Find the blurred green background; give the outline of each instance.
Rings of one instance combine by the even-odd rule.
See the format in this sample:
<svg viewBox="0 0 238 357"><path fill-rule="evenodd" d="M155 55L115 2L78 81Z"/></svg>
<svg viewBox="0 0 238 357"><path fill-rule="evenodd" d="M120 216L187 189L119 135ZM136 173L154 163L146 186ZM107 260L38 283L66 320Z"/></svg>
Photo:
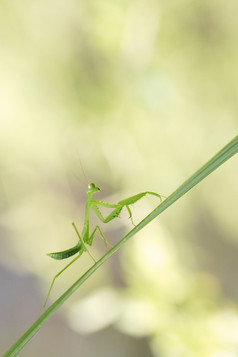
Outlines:
<svg viewBox="0 0 238 357"><path fill-rule="evenodd" d="M0 6L0 261L0 353L4 352L39 316L52 278L67 262L50 260L46 253L71 247L78 241L71 225L72 220L82 229L87 182L95 182L102 190L96 198L113 203L147 189L167 196L226 144L236 134L238 126L238 29L237 22L238 2L234 0L176 0L86 1L68 0L30 1L2 0ZM238 171L236 158L232 158L136 236L79 289L47 323L19 355L26 357L96 356L197 357L234 357L238 355L238 284L237 185ZM86 253L56 281L51 297L52 302L93 264ZM100 224L108 240L113 244L132 228L125 212L120 218L106 225ZM147 197L132 207L136 224L158 204L157 198ZM91 251L97 260L107 250L97 237ZM99 222L92 213L91 227Z"/></svg>

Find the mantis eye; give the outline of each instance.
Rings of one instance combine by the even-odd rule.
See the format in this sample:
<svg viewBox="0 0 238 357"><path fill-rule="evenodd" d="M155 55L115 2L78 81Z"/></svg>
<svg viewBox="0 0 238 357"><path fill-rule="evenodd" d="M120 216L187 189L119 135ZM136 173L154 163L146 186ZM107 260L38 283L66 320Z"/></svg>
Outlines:
<svg viewBox="0 0 238 357"><path fill-rule="evenodd" d="M95 185L94 183L90 183L88 186L88 191L95 192L100 191L100 188Z"/></svg>

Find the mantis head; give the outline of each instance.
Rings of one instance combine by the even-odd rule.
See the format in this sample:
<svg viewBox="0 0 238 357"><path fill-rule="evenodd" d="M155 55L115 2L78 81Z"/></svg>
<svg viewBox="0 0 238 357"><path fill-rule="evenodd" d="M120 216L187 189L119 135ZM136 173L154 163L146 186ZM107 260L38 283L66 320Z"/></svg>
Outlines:
<svg viewBox="0 0 238 357"><path fill-rule="evenodd" d="M101 190L100 189L100 188L95 185L94 183L90 183L88 186L87 193L92 193L93 194Z"/></svg>

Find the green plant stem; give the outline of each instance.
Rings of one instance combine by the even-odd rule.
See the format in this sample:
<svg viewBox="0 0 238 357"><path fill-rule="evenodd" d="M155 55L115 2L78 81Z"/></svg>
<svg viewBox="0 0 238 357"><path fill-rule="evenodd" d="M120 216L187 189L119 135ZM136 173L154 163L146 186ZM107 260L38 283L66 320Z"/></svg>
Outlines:
<svg viewBox="0 0 238 357"><path fill-rule="evenodd" d="M108 259L130 238L134 235L177 200L201 181L213 171L238 152L238 136L237 136L229 143L210 160L196 172L166 199L127 234L112 248L100 259L86 272L65 292L47 309L19 339L2 357L12 357L17 355L24 346L36 333L49 318L78 288L81 285Z"/></svg>

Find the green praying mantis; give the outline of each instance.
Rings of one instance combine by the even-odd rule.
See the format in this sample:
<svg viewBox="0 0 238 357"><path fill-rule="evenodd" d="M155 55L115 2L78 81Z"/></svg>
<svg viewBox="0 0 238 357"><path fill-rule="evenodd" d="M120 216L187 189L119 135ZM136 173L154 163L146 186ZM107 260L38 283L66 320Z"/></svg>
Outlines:
<svg viewBox="0 0 238 357"><path fill-rule="evenodd" d="M58 273L54 277L53 279L43 307L44 310L56 279L58 277L85 252L89 252L88 253L94 261L95 264L96 262L92 256L86 246L86 244L90 246L92 245L94 237L96 233L104 240L105 244L110 246L109 242L106 239L99 226L97 225L91 234L91 236L89 232L89 212L91 207L98 217L103 223L107 223L118 217L124 207L126 208L129 214L129 217L133 225L135 226L133 221L132 214L131 210L129 206L133 204L139 200L147 194L157 196L162 200L162 197L165 197L154 192L148 191L143 192L130 197L120 201L116 204L112 204L102 201L97 200L93 200L93 195L101 190L95 183L89 183L87 190L87 194L85 210L84 226L81 235L80 235L78 230L74 222L72 224L74 228L79 239L78 243L73 247L66 250L52 253L48 253L47 255L54 259L59 260L65 259L77 254L77 256ZM113 209L109 215L105 219L103 216L98 207L99 206Z"/></svg>

